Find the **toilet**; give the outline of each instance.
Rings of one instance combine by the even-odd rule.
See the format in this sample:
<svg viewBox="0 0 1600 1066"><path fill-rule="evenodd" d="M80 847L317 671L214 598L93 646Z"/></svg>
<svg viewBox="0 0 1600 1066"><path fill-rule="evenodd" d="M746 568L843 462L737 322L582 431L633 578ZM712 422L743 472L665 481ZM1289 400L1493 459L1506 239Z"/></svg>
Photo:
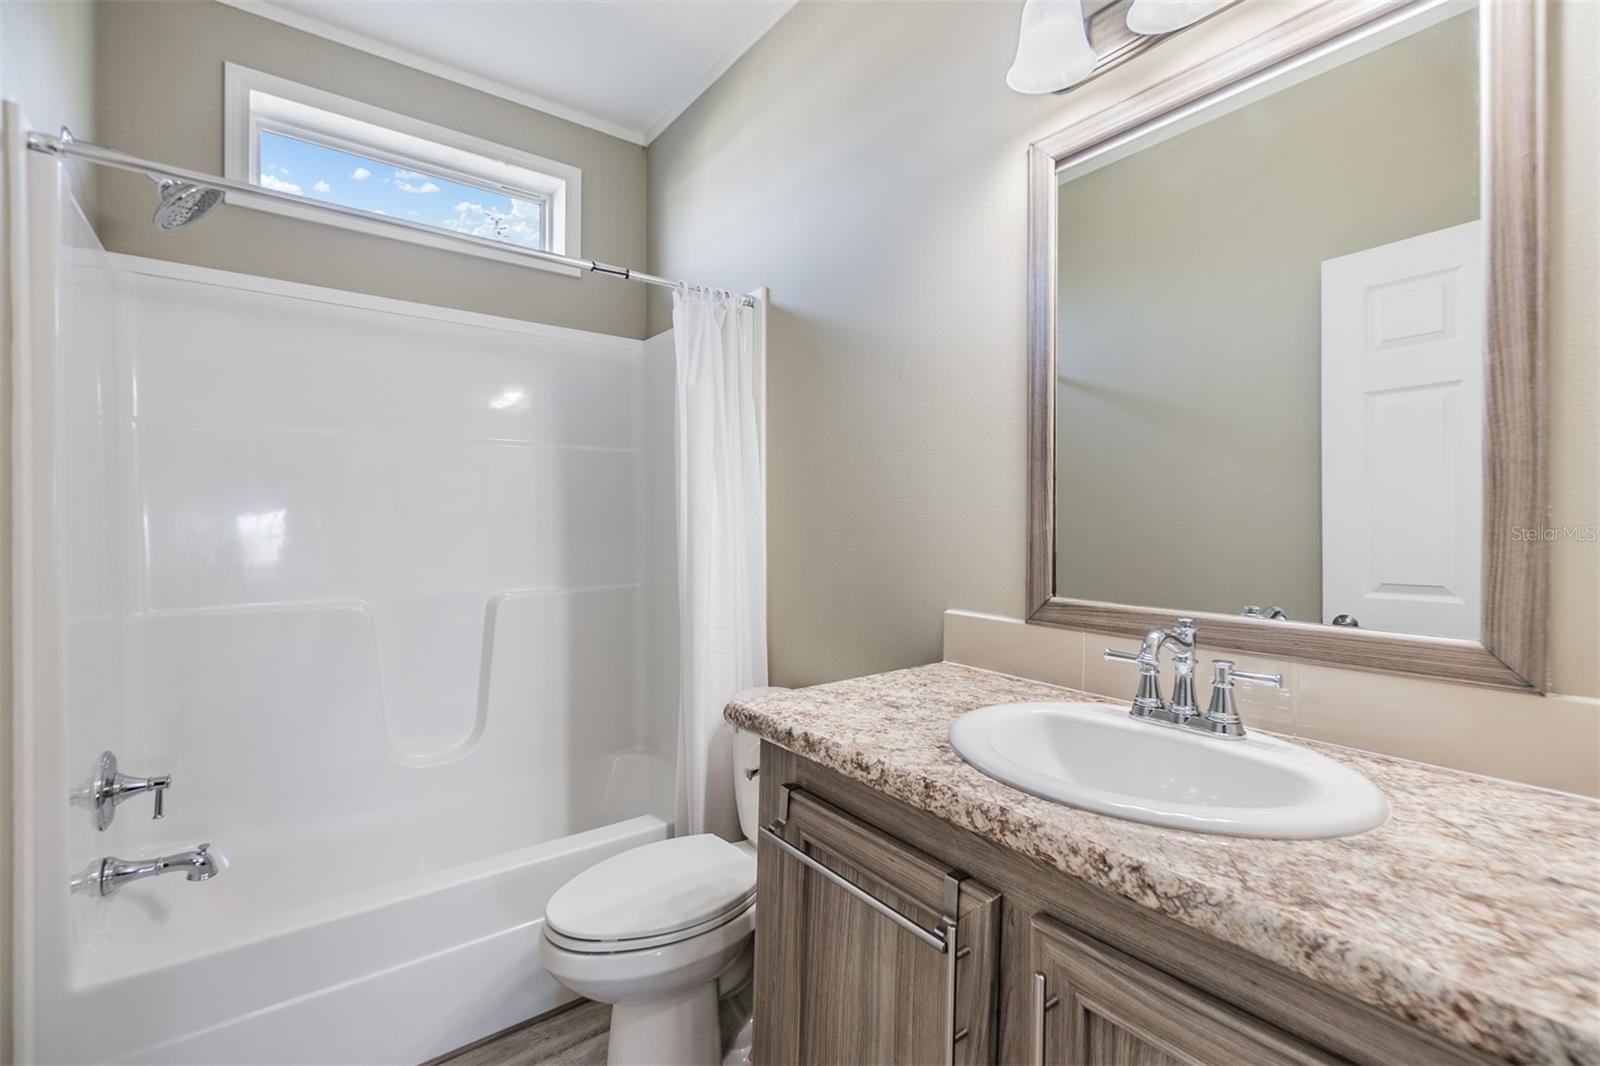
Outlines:
<svg viewBox="0 0 1600 1066"><path fill-rule="evenodd" d="M759 767L759 738L736 731L734 765L736 804L743 839L735 844L709 833L658 841L606 859L568 881L548 901L539 948L544 967L563 987L592 1000L613 1004L607 1063L671 1066L713 1066L723 1060L718 1008L721 992L733 990L748 977L753 957L759 779L751 772Z"/></svg>

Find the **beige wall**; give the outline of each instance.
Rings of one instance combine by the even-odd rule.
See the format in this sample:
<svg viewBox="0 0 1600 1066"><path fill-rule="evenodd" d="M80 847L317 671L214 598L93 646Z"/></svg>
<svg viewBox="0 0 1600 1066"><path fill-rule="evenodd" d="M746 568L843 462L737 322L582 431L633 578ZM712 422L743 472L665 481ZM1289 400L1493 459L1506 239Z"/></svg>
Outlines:
<svg viewBox="0 0 1600 1066"><path fill-rule="evenodd" d="M32 127L54 133L65 125L77 136L88 140L97 135L93 102L95 5L87 0L0 0L0 98L19 102ZM98 176L92 169L74 174L74 183L81 201L91 206Z"/></svg>
<svg viewBox="0 0 1600 1066"><path fill-rule="evenodd" d="M938 659L941 610L952 606L1015 616L1024 610L1025 145L1173 67L1174 57L1216 52L1258 33L1293 7L1283 4L1244 4L1073 93L1040 99L1011 94L1002 80L1016 42L1017 4L800 4L653 144L649 152L651 266L658 272L734 287L772 286L774 305L770 321L770 639L773 682L799 685ZM1581 396L1558 396L1552 408L1554 517L1595 522L1593 261L1595 20L1588 4L1562 2L1553 14L1557 36L1554 231L1567 231L1557 255L1555 382L1570 381ZM1567 544L1555 552L1554 684L1569 693L1595 694L1595 545ZM652 300L651 331L669 324L665 302Z"/></svg>
<svg viewBox="0 0 1600 1066"><path fill-rule="evenodd" d="M1253 603L1280 606L1295 620L1321 620L1321 263L1325 260L1467 222L1478 217L1476 13L1471 10L1064 183L1058 193L1060 363L1057 412L1057 589L1076 598L1231 613Z"/></svg>
<svg viewBox="0 0 1600 1066"><path fill-rule="evenodd" d="M97 22L96 116L100 140L137 155L219 175L223 165L223 63L233 62L580 167L583 171L582 256L625 265L641 265L645 250L645 161L642 147L329 41L209 0L101 0ZM178 233L160 234L148 223L154 204L152 183L138 175L110 174L102 178L97 229L109 250L637 338L644 336L645 287L600 277L572 277L246 209L225 209Z"/></svg>

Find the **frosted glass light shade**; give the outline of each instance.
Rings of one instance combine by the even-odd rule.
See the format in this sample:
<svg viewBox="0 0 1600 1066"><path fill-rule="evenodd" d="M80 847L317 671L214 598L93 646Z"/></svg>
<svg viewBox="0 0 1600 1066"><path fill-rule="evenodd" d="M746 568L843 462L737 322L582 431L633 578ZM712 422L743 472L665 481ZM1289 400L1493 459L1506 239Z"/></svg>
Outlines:
<svg viewBox="0 0 1600 1066"><path fill-rule="evenodd" d="M1134 0L1127 14L1126 23L1130 31L1142 35L1162 35L1181 29L1198 21L1227 5L1231 0Z"/></svg>
<svg viewBox="0 0 1600 1066"><path fill-rule="evenodd" d="M1016 56L1006 76L1007 85L1016 92L1027 94L1043 94L1061 91L1085 79L1093 72L1096 58L1087 36L1081 0L1027 0L1023 8Z"/></svg>

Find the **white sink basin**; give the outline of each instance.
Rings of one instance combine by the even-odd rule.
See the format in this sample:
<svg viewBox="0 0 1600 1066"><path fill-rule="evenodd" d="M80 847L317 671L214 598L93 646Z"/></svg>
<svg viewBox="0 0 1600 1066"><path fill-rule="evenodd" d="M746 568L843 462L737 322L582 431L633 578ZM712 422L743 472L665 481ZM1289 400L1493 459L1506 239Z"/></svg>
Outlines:
<svg viewBox="0 0 1600 1066"><path fill-rule="evenodd" d="M1290 743L1253 733L1240 740L1227 740L1133 719L1125 709L1100 703L1027 702L991 706L969 712L952 723L949 740L962 758L985 774L1031 794L1101 814L1166 827L1233 836L1302 839L1346 836L1375 828L1387 820L1388 804L1382 793L1365 777L1330 759Z"/></svg>

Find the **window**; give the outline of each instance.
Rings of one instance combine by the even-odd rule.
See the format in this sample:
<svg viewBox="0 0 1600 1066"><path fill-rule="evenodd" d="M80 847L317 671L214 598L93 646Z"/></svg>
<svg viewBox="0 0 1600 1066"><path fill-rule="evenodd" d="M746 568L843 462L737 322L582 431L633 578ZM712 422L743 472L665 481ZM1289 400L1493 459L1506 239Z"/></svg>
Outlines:
<svg viewBox="0 0 1600 1066"><path fill-rule="evenodd" d="M459 233L510 246L579 257L581 171L577 168L228 63L226 70L226 177L370 214L372 219L304 210L283 201L237 197L241 205L433 246L571 273L577 271L451 236ZM386 225L385 217L412 224L406 227Z"/></svg>

